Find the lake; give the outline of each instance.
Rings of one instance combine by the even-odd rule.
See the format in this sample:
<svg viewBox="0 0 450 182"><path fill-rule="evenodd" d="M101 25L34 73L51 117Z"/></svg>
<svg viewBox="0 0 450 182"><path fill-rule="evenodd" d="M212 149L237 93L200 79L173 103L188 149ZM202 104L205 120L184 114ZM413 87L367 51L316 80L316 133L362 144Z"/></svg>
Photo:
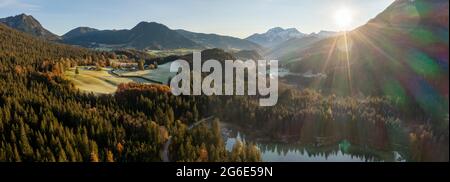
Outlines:
<svg viewBox="0 0 450 182"><path fill-rule="evenodd" d="M222 123L222 132L226 143L226 147L228 151L232 150L234 144L237 140L254 143L260 149L263 162L397 162L420 161L448 161L448 141L443 143L429 144L425 147L421 148L422 144L418 146L411 143L407 129L398 126L393 127L376 124L366 124L346 122L339 122L335 125L323 130L323 123L316 121L310 121L305 124L297 136L290 136L289 139L274 139L270 137L264 137L252 135L245 135L253 133L240 128L233 124L226 123ZM435 148L435 151L428 148Z"/></svg>

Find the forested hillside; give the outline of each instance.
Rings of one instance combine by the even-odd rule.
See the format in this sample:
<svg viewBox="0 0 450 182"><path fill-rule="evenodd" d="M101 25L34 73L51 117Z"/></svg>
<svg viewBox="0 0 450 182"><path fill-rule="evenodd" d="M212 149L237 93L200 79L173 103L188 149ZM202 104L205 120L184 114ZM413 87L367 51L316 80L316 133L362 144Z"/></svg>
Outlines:
<svg viewBox="0 0 450 182"><path fill-rule="evenodd" d="M169 137L176 138L171 147L184 152L177 155L170 153L172 160L181 161L226 161L230 160L251 161L256 161L260 160L258 152L253 145L239 146L233 153L225 151L224 142L218 136L218 130L210 130L205 124L189 131L188 126L204 116L204 98L184 97L175 97L170 94L166 86L125 84L120 86L116 95L109 95L97 96L80 92L60 75L68 64L91 64L106 61L109 55L105 53L46 42L13 30L0 24L0 157L0 161L158 161L162 160L162 147Z"/></svg>

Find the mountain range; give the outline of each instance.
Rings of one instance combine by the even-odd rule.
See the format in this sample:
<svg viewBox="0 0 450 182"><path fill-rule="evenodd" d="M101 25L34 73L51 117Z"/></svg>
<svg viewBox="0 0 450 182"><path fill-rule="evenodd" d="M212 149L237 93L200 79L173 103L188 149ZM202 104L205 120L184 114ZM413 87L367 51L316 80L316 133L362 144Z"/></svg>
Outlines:
<svg viewBox="0 0 450 182"><path fill-rule="evenodd" d="M91 48L124 48L147 49L176 49L180 48L197 49L201 49L218 48L231 51L250 50L255 50L260 52L264 49L258 44L245 40L229 36L225 36L213 34L196 33L184 30L171 30L165 25L153 22L141 22L133 28L129 30L100 30L88 27L79 27L69 31L61 37L52 33L43 27L32 15L21 14L19 15L0 19L0 22L10 27L37 37L59 42Z"/></svg>
<svg viewBox="0 0 450 182"><path fill-rule="evenodd" d="M122 48L151 49L175 49L184 48L201 49L205 47L192 41L182 35L162 24L151 22L141 22L131 29L129 30L101 30L85 27L80 27L72 30L63 36L63 42L68 44L77 45L94 48L99 47Z"/></svg>
<svg viewBox="0 0 450 182"><path fill-rule="evenodd" d="M70 39L83 36L84 35L92 32L96 32L100 30L97 29L88 27L77 27L79 28L74 28L76 29L71 30L65 34L63 36L64 39Z"/></svg>
<svg viewBox="0 0 450 182"><path fill-rule="evenodd" d="M250 41L229 36L225 36L214 34L195 33L184 30L175 30L179 33L189 39L199 44L204 46L209 49L214 48L218 48L231 51L236 50L254 50L259 52L263 51L263 48L259 45Z"/></svg>
<svg viewBox="0 0 450 182"><path fill-rule="evenodd" d="M271 48L283 42L293 38L300 38L306 36L307 34L302 33L297 30L298 29L292 28L284 29L280 27L277 27L270 29L265 33L259 34L257 33L250 36L245 39L255 43L267 48Z"/></svg>
<svg viewBox="0 0 450 182"><path fill-rule="evenodd" d="M10 27L29 34L49 40L91 48L110 48L114 49L123 48L148 49L177 49L181 48L194 49L205 49L218 48L231 51L250 50L254 50L258 52L262 52L263 48L257 44L247 40L233 37L214 34L195 33L185 30L172 30L165 25L153 22L141 22L133 28L129 30L100 30L88 27L79 27L69 31L61 37L52 33L44 28L32 15L20 14L20 15L0 19L0 22Z"/></svg>
<svg viewBox="0 0 450 182"><path fill-rule="evenodd" d="M52 33L46 29L33 17L29 15L24 14L20 14L20 15L3 18L0 19L0 23L2 23L10 27L15 29L32 35L38 37L53 41L60 40L60 37Z"/></svg>
<svg viewBox="0 0 450 182"><path fill-rule="evenodd" d="M384 11L364 25L354 30L335 37L321 40L311 45L306 49L296 52L290 56L294 59L288 67L291 71L299 73L309 72L326 74L327 78L322 82L315 83L317 87L327 90L332 93L347 95L360 93L374 95L380 94L385 95L392 95L400 98L399 103L407 104L406 98L416 98L420 105L434 113L436 108L425 104L425 102L432 103L436 106L440 106L442 99L441 94L448 99L449 78L448 74L449 44L448 39L449 23L449 2L445 0L397 0ZM425 96L421 93L430 93Z"/></svg>
<svg viewBox="0 0 450 182"><path fill-rule="evenodd" d="M326 31L321 31L317 33L313 33L309 34L303 33L294 28L284 29L280 27L276 27L269 30L265 33L261 34L255 34L245 39L263 46L265 48L263 52L264 57L271 59L281 60L287 62L284 60L291 60L297 57L295 53L300 52L306 49L311 45L323 39L329 38L340 34L340 32Z"/></svg>
<svg viewBox="0 0 450 182"><path fill-rule="evenodd" d="M323 31L311 34L305 34L300 32L294 28L285 29L278 27L269 30L263 34L255 34L245 39L214 34L197 33L184 30L173 30L162 24L151 22L141 22L131 29L117 30L100 30L88 27L79 27L71 30L62 36L56 35L47 30L34 18L31 15L21 14L16 16L0 19L0 22L5 24L10 27L32 35L38 37L53 41L90 48L97 48L116 49L131 48L140 50L149 49L178 49L182 48L187 49L209 49L218 48L232 52L247 51L246 53L255 55L252 51L256 51L257 54L263 54L267 57L274 58L284 58L292 54L291 51L297 51L304 48L315 41L335 35L335 32Z"/></svg>
<svg viewBox="0 0 450 182"><path fill-rule="evenodd" d="M184 30L173 30L162 24L151 22L142 22L129 30L101 30L85 27L75 29L60 37L43 28L41 24L31 16L23 14L17 16L0 19L3 24L34 36L63 43L88 47L134 48L139 49L175 49L180 48L205 49L218 47L224 49L234 50L233 58L259 58L257 53L244 51L244 49L263 50L265 58L277 58L291 72L298 75L308 73L312 75L319 73L327 76L306 86L325 90L330 93L341 95L380 95L395 96L400 104L408 104L407 98L412 98L426 111L432 113L446 113L438 108L449 108L442 101L448 100L449 77L448 60L449 4L448 0L396 0L386 9L364 25L351 31L338 33L323 31L318 33L308 34L302 33L295 29L274 28L262 34L254 34L244 40L220 35L195 33ZM222 55L222 57L232 57L215 49L213 55ZM293 80L293 84L302 84Z"/></svg>

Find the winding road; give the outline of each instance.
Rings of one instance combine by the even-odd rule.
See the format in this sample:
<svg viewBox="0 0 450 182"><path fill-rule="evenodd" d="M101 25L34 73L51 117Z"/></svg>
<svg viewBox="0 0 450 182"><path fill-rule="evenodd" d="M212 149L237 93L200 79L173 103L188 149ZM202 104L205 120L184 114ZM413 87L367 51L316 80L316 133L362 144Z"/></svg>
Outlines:
<svg viewBox="0 0 450 182"><path fill-rule="evenodd" d="M163 162L170 162L169 151L169 147L172 143L172 136L169 136L168 140L164 143L162 154L162 158ZM188 127L188 130L190 130L194 128L202 123L212 120L214 117L215 116L211 116L202 119L192 124Z"/></svg>

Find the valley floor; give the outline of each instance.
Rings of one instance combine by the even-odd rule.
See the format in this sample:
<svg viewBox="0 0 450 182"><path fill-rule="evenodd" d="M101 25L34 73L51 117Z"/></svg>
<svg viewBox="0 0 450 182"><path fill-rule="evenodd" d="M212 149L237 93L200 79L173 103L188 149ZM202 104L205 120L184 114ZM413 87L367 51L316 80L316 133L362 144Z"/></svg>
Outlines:
<svg viewBox="0 0 450 182"><path fill-rule="evenodd" d="M132 71L113 70L112 68L102 68L102 71L91 70L87 69L90 67L79 66L79 74L75 74L75 67L65 71L65 77L70 80L74 83L76 87L82 91L88 92L92 92L96 94L109 94L113 93L117 90L117 86L122 83L136 82L139 83L160 83L167 84L168 79L172 75L169 70L170 68L170 63L159 66L156 70Z"/></svg>
<svg viewBox="0 0 450 182"><path fill-rule="evenodd" d="M115 92L119 84L124 83L132 82L135 81L129 78L123 78L114 76L109 73L110 69L104 69L100 71L89 70L84 67L79 67L79 74L75 74L75 67L65 71L65 77L70 80L74 83L76 87L82 91L91 92L98 94L110 94Z"/></svg>

